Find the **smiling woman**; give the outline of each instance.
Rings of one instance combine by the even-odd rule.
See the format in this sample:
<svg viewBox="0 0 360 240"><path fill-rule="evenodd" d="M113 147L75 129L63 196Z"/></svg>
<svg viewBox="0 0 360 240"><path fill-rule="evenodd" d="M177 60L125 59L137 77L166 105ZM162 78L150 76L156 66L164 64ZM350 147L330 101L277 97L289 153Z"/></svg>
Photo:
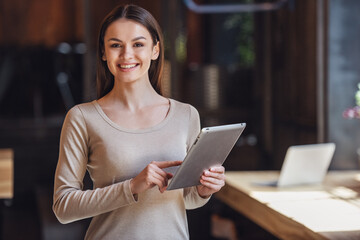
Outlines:
<svg viewBox="0 0 360 240"><path fill-rule="evenodd" d="M93 217L84 239L189 239L187 224L186 210L201 207L207 202L212 194L220 190L225 183L224 168L220 166L214 166L204 171L200 179L201 185L166 192L169 180L174 176L166 168L179 166L200 131L200 121L198 111L190 105L162 96L161 81L164 56L163 40L160 29L155 19L145 9L132 5L116 7L104 20L100 32L98 46L97 67L98 99L91 102L77 105L68 112L63 125L60 141L60 153L55 178L53 211L61 223L67 223L86 218ZM87 170L93 182L93 190L83 191L83 178Z"/></svg>
<svg viewBox="0 0 360 240"><path fill-rule="evenodd" d="M114 82L113 75L109 71L103 58L103 53L104 55L106 41L105 40L105 36L109 26L116 20L123 18L130 20L134 23L138 23L138 25L146 29L147 33L150 37L147 41L151 40L153 45L158 45L159 49L159 55L157 59L153 63L149 69L149 78L152 85L156 91L160 94L162 94L161 84L161 80L163 68L164 60L164 51L163 38L161 30L159 25L149 12L145 11L139 11L138 9L130 8L125 8L121 11L115 9L111 12L108 15L104 20L101 26L98 42L97 59L97 73L98 95L99 98L103 96L111 90L113 86ZM120 39L114 38L115 41L117 44Z"/></svg>
<svg viewBox="0 0 360 240"><path fill-rule="evenodd" d="M133 82L137 80L147 82L149 82L149 76L147 72L150 67L152 61L157 59L159 55L159 44L158 40L154 45L149 33L145 27L133 21L122 18L110 24L105 34L103 55L102 56L102 60L107 62L107 66L114 78L114 85L121 85L114 88L122 88L127 87L123 84L135 83Z"/></svg>

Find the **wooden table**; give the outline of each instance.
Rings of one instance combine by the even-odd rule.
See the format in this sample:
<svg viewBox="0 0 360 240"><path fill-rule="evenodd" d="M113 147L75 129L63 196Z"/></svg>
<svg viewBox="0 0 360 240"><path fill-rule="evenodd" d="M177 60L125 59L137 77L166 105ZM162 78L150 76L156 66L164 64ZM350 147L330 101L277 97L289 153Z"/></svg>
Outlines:
<svg viewBox="0 0 360 240"><path fill-rule="evenodd" d="M2 229L3 221L2 211L3 205L2 200L7 199L12 199L14 194L13 187L14 164L13 161L14 157L13 150L11 149L0 149L0 238L2 238L2 233L3 233Z"/></svg>
<svg viewBox="0 0 360 240"><path fill-rule="evenodd" d="M0 199L9 199L13 198L13 157L14 159L13 150L11 149L0 149Z"/></svg>
<svg viewBox="0 0 360 240"><path fill-rule="evenodd" d="M278 179L279 171L254 171L252 172L226 172L226 185L215 196L259 225L281 239L360 239L360 171L330 171L321 185L289 187L277 188L279 187L262 186L255 183Z"/></svg>

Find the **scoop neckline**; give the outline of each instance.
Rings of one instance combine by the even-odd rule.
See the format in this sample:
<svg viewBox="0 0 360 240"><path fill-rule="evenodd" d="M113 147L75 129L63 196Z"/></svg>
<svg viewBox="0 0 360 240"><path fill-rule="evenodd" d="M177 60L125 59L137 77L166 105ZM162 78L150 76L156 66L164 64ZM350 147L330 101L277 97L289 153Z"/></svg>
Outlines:
<svg viewBox="0 0 360 240"><path fill-rule="evenodd" d="M175 105L172 99L168 98L167 99L169 102L169 108L168 112L166 116L162 121L155 125L147 128L137 129L131 129L123 127L117 124L110 119L105 113L100 105L97 100L93 100L93 104L98 112L107 123L116 129L124 132L133 133L143 133L155 131L163 127L170 120L172 116L174 111Z"/></svg>

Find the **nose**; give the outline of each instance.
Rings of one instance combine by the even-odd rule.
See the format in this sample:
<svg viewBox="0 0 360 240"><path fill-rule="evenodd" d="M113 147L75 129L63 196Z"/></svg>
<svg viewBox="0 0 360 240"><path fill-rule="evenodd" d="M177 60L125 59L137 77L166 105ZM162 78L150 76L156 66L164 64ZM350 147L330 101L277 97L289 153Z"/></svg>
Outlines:
<svg viewBox="0 0 360 240"><path fill-rule="evenodd" d="M120 52L120 57L124 59L132 58L133 54L133 49L129 46L123 46L122 50Z"/></svg>

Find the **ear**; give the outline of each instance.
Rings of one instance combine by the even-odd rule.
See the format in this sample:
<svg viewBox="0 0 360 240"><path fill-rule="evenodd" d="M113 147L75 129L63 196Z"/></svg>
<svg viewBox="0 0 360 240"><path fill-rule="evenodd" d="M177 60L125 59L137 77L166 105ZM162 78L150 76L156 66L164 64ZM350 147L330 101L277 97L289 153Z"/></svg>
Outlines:
<svg viewBox="0 0 360 240"><path fill-rule="evenodd" d="M105 61L107 61L105 53L105 51L102 56L102 60Z"/></svg>
<svg viewBox="0 0 360 240"><path fill-rule="evenodd" d="M157 45L154 45L152 54L152 58L150 59L155 60L158 58L160 51L159 41L155 44Z"/></svg>

